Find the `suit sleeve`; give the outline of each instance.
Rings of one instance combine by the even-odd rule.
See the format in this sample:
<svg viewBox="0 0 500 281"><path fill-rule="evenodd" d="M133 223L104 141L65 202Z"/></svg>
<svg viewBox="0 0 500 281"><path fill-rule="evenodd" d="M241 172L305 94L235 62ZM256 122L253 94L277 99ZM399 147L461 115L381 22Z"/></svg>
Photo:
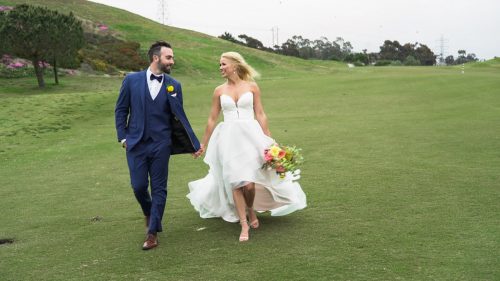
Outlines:
<svg viewBox="0 0 500 281"><path fill-rule="evenodd" d="M126 138L127 121L130 109L130 89L129 84L130 82L127 75L124 80L121 87L118 99L116 103L115 112L115 123L117 134L118 142Z"/></svg>

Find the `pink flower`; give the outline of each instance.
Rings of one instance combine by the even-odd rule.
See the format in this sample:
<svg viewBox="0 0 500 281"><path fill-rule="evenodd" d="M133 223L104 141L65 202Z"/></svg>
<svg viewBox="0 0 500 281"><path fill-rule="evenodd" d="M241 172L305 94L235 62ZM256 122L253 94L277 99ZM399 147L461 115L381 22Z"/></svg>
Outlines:
<svg viewBox="0 0 500 281"><path fill-rule="evenodd" d="M109 29L109 27L103 24L99 24L98 26L99 30L104 31Z"/></svg>
<svg viewBox="0 0 500 281"><path fill-rule="evenodd" d="M264 156L266 162L269 162L273 160L273 156L268 153L267 152Z"/></svg>
<svg viewBox="0 0 500 281"><path fill-rule="evenodd" d="M284 167L280 165L281 166L276 167L276 172L280 173L284 173L286 171Z"/></svg>
<svg viewBox="0 0 500 281"><path fill-rule="evenodd" d="M9 6L0 6L0 12L13 10L13 7Z"/></svg>
<svg viewBox="0 0 500 281"><path fill-rule="evenodd" d="M13 63L12 65L14 68L18 68L26 66L24 64L20 62L15 62L17 63Z"/></svg>
<svg viewBox="0 0 500 281"><path fill-rule="evenodd" d="M13 63L9 63L7 66L7 68L11 69L15 69L20 68L25 66L26 65L21 62L12 62Z"/></svg>

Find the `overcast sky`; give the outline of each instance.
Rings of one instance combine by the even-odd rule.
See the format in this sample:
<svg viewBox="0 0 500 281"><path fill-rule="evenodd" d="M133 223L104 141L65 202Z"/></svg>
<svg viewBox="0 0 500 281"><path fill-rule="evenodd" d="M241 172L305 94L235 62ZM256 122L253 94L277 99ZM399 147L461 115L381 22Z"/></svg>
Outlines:
<svg viewBox="0 0 500 281"><path fill-rule="evenodd" d="M370 52L378 52L384 40L398 40L401 44L418 42L427 45L437 54L441 53L441 44L444 49L444 54L456 56L459 49L463 49L481 59L490 59L496 56L500 57L500 0L355 0L345 1L323 0L157 0L92 0L92 1L124 9L151 19L168 25L197 31L215 36L228 32L235 36L245 34L259 40L265 45L271 47L278 40L279 45L296 34L312 40L318 39L323 36L333 42L338 36L350 42L356 52L366 49ZM162 21L161 2L165 3L165 17Z"/></svg>

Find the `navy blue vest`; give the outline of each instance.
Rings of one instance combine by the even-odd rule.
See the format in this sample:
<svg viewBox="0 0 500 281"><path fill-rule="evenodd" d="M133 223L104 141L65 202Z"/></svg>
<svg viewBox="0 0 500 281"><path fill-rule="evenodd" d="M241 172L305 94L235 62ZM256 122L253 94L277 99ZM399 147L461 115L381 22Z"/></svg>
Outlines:
<svg viewBox="0 0 500 281"><path fill-rule="evenodd" d="M168 140L168 142L171 142L171 111L170 106L167 100L166 92L164 91L164 87L161 87L161 89L154 101L149 93L150 92L145 93L145 120L143 136L142 140L147 141L150 137L154 141Z"/></svg>

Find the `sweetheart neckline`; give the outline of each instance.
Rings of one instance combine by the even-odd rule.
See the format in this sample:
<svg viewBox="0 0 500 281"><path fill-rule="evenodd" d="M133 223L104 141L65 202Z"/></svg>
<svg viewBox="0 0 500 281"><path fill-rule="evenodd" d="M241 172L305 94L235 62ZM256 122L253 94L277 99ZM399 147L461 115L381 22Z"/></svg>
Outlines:
<svg viewBox="0 0 500 281"><path fill-rule="evenodd" d="M225 94L221 94L220 97L225 96L227 96L229 98L237 105L238 103L244 95L249 94L247 93L254 94L250 91L246 91L245 93L241 94L237 101L236 101L229 95Z"/></svg>

